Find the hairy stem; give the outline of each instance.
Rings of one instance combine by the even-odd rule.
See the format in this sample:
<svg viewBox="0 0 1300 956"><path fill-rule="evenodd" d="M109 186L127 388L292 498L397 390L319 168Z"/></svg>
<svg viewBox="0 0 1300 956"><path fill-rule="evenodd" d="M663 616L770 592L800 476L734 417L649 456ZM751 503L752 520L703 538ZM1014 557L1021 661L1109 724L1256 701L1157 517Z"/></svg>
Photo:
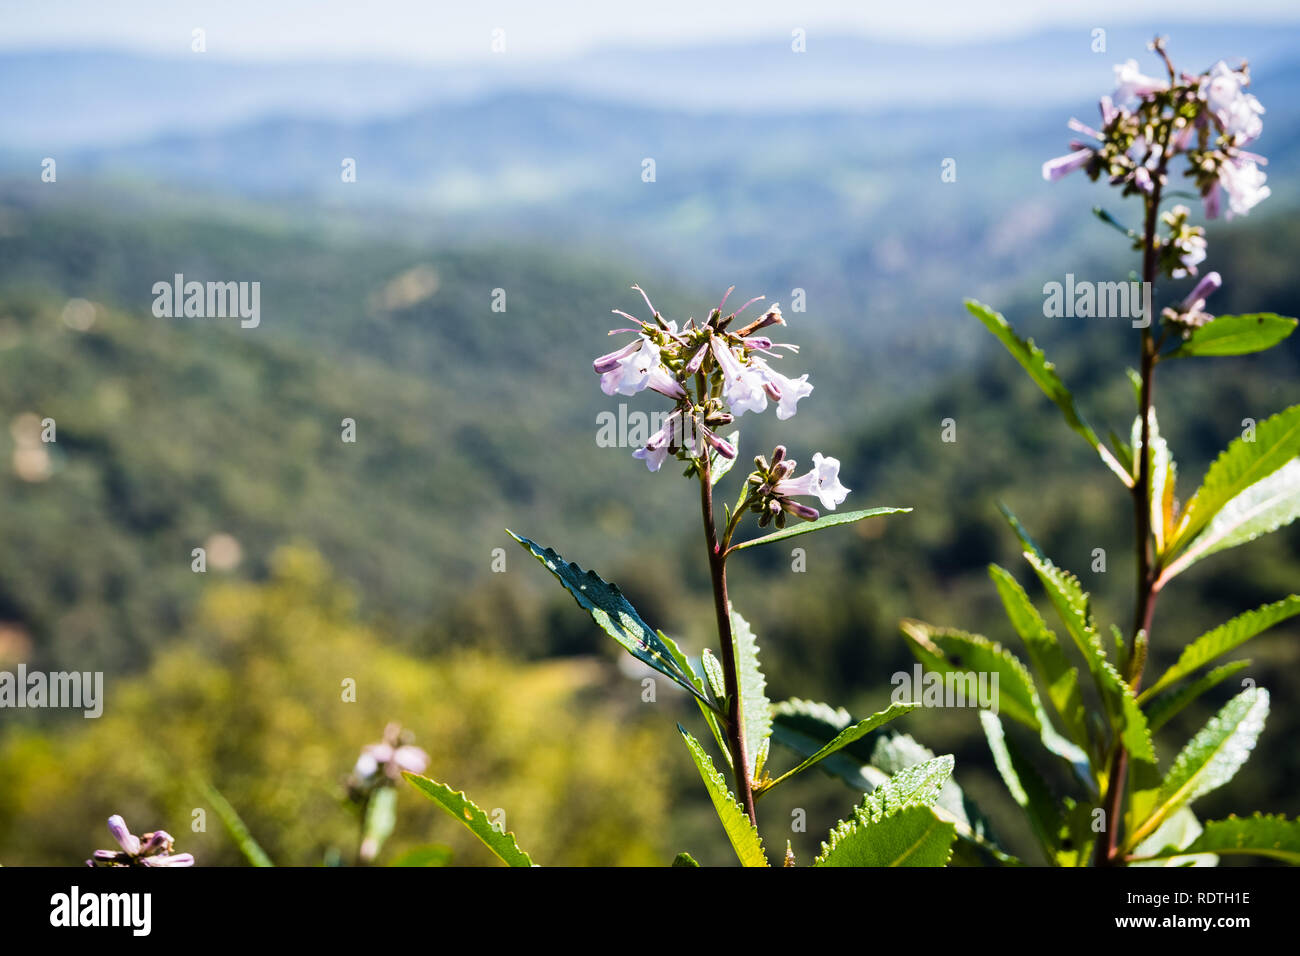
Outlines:
<svg viewBox="0 0 1300 956"><path fill-rule="evenodd" d="M704 448L700 463L701 504L721 650L725 690L727 697L727 736L731 754L738 800L744 808L752 824L757 827L752 782L749 776L746 744L741 716L741 704L734 642L727 589L725 564L726 556L719 542L714 516L709 452Z"/></svg>

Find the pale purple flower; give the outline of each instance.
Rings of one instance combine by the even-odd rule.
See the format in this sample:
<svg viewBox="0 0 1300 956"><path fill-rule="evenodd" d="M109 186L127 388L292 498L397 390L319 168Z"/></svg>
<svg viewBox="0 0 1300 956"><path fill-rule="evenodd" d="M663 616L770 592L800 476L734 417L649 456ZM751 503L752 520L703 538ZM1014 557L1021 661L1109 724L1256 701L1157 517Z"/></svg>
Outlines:
<svg viewBox="0 0 1300 956"><path fill-rule="evenodd" d="M1114 96L1116 101L1126 102L1158 92L1168 90L1169 83L1163 80L1159 80L1141 73L1138 63L1135 59L1129 59L1125 63L1114 66L1116 88Z"/></svg>
<svg viewBox="0 0 1300 956"><path fill-rule="evenodd" d="M666 417L662 426L656 433L649 438L643 447L633 452L633 457L639 460L644 460L649 471L657 472L667 458L675 429L679 427L682 416L678 409Z"/></svg>
<svg viewBox="0 0 1300 956"><path fill-rule="evenodd" d="M1229 206L1227 216L1230 220L1235 215L1246 215L1256 205L1271 194L1271 190L1265 184L1266 176L1253 159L1243 154L1234 157L1230 160L1221 164L1218 171L1219 181L1227 194Z"/></svg>
<svg viewBox="0 0 1300 956"><path fill-rule="evenodd" d="M773 487L773 494L780 497L807 495L816 496L825 508L833 510L846 499L849 490L839 482L840 463L838 459L825 457L820 452L813 455L813 469L801 476L780 481Z"/></svg>
<svg viewBox="0 0 1300 956"><path fill-rule="evenodd" d="M402 731L399 724L391 723L385 727L383 738L380 742L364 746L353 768L351 786L355 789L363 789L385 779L398 780L403 771L419 774L424 772L429 762L429 755L422 749L410 744L402 744Z"/></svg>
<svg viewBox="0 0 1300 956"><path fill-rule="evenodd" d="M712 351L724 378L723 396L735 416L739 417L747 411L763 412L768 404L767 383L763 371L751 363L742 363L731 348L722 339L715 337L710 340Z"/></svg>
<svg viewBox="0 0 1300 956"><path fill-rule="evenodd" d="M1244 144L1259 137L1262 132L1262 121L1260 117L1265 111L1258 99L1244 90L1249 81L1246 73L1232 70L1221 60L1211 69L1205 88L1207 106L1219 122L1227 135L1237 138L1238 144Z"/></svg>
<svg viewBox="0 0 1300 956"><path fill-rule="evenodd" d="M643 333L634 343L635 347L613 361L613 366L601 375L601 389L607 395L621 394L631 396L648 387L650 374L656 368L661 367L659 347Z"/></svg>
<svg viewBox="0 0 1300 956"><path fill-rule="evenodd" d="M804 374L797 379L791 379L773 369L762 358L754 358L751 363L759 369L765 380L768 393L778 404L776 415L779 420L787 420L795 415L797 402L811 393L813 386L807 382L808 375Z"/></svg>
<svg viewBox="0 0 1300 956"><path fill-rule="evenodd" d="M173 855L174 841L171 835L163 830L146 833L142 839L132 834L120 815L114 814L107 820L110 833L121 847L121 851L95 850L85 864L91 867L125 867L138 866L155 867L168 866L185 867L194 865L194 857L188 853Z"/></svg>
<svg viewBox="0 0 1300 956"><path fill-rule="evenodd" d="M1087 148L1081 148L1069 154L1046 161L1042 167L1043 179L1054 182L1060 179L1069 173L1084 166L1092 157L1094 150Z"/></svg>
<svg viewBox="0 0 1300 956"><path fill-rule="evenodd" d="M1197 313L1203 309L1209 296L1221 288L1222 280L1219 272L1215 271L1207 274L1201 278L1182 304L1183 312Z"/></svg>

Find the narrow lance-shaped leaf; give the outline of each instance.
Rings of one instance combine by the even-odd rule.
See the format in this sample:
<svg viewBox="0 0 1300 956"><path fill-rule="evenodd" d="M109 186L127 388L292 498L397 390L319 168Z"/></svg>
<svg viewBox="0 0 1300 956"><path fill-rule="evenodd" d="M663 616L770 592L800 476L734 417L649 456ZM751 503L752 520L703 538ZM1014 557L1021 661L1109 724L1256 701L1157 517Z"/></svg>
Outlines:
<svg viewBox="0 0 1300 956"><path fill-rule="evenodd" d="M456 792L446 785L420 775L404 771L403 776L428 797L461 823L501 860L513 867L529 867L533 865L531 858L519 848L513 832L503 832L495 828L485 812L465 796L464 792Z"/></svg>
<svg viewBox="0 0 1300 956"><path fill-rule="evenodd" d="M1176 465L1167 443L1160 434L1155 408L1150 408L1148 430L1151 449L1149 460L1151 483L1151 529L1158 553L1164 553L1167 533L1171 532L1171 520L1167 520L1166 508L1172 509L1176 476ZM1134 419L1132 428L1133 472L1135 481L1139 478L1140 458L1142 452L1141 431L1141 415Z"/></svg>
<svg viewBox="0 0 1300 956"><path fill-rule="evenodd" d="M1161 785L1154 810L1129 838L1127 846L1131 849L1157 829L1168 816L1207 793L1227 783L1247 760L1263 728L1269 709L1269 695L1263 688L1251 687L1230 700L1180 752Z"/></svg>
<svg viewBox="0 0 1300 956"><path fill-rule="evenodd" d="M1262 351L1277 345L1296 329L1297 319L1271 313L1219 316L1194 330L1184 344L1164 358L1179 358L1201 356L1235 356Z"/></svg>
<svg viewBox="0 0 1300 956"><path fill-rule="evenodd" d="M1247 659L1232 662L1215 669L1193 682L1154 699L1145 709L1151 732L1155 733L1191 703L1222 682L1249 666L1251 661Z"/></svg>
<svg viewBox="0 0 1300 956"><path fill-rule="evenodd" d="M1283 816L1256 814L1248 819L1231 816L1226 819L1206 822L1200 835L1184 848L1168 847L1143 859L1154 860L1196 853L1206 853L1221 856L1244 855L1265 857L1300 866L1300 820L1289 820Z"/></svg>
<svg viewBox="0 0 1300 956"><path fill-rule="evenodd" d="M730 610L740 697L741 725L744 729L749 777L754 778L760 765L758 757L765 752L772 729L770 702L765 693L766 681L759 664L757 640L748 622L733 609Z"/></svg>
<svg viewBox="0 0 1300 956"><path fill-rule="evenodd" d="M1084 438L1099 455L1103 461L1129 488L1135 483L1131 476L1099 438L1077 409L1072 395L1051 363L1033 341L1020 338L1002 315L985 305L973 300L966 300L965 305L1007 349L1048 397L1058 406L1072 430Z"/></svg>
<svg viewBox="0 0 1300 956"><path fill-rule="evenodd" d="M716 709L715 703L703 692L696 676L680 662L685 659L667 644L662 636L642 620L635 609L616 586L603 580L597 575L565 560L552 549L544 548L529 539L506 531L554 575L582 608L587 611L599 625L634 657L671 679L709 707Z"/></svg>
<svg viewBox="0 0 1300 956"><path fill-rule="evenodd" d="M1060 809L1036 770L1022 757L1005 734L1005 730L998 716L989 711L981 710L979 717L997 769L1014 801L1022 808L1048 860L1054 863L1058 844L1057 835L1063 823Z"/></svg>
<svg viewBox="0 0 1300 956"><path fill-rule="evenodd" d="M1022 587L1009 572L997 565L990 565L989 571L1001 598L1009 620L1024 642L1031 661L1047 688L1049 698L1060 715L1067 735L1081 746L1086 746L1088 738L1084 705L1079 686L1077 668L1069 664L1057 637L1048 627Z"/></svg>
<svg viewBox="0 0 1300 956"><path fill-rule="evenodd" d="M1244 436L1231 442L1210 467L1200 487L1184 509L1175 540L1169 545L1169 552L1174 555L1189 544L1210 522L1223 507L1247 489L1275 472L1300 454L1300 405L1295 405L1259 423L1249 441Z"/></svg>
<svg viewBox="0 0 1300 956"><path fill-rule="evenodd" d="M729 546L728 553L748 548L768 544L831 527L852 523L873 517L912 512L911 508L882 507L865 510L827 515L813 521L788 525L785 529Z"/></svg>
<svg viewBox="0 0 1300 956"><path fill-rule="evenodd" d="M682 735L695 762L724 829L742 865L750 867L764 867L770 865L766 858L761 839L745 811L728 789L725 780L715 768L708 754L694 737L678 724L678 730Z"/></svg>
<svg viewBox="0 0 1300 956"><path fill-rule="evenodd" d="M842 730L831 740L794 768L788 771L764 787L764 792L771 789L852 744L867 734L919 706L917 702L893 703L888 708Z"/></svg>
<svg viewBox="0 0 1300 956"><path fill-rule="evenodd" d="M201 788L236 845L249 864L255 867L271 867L275 865L253 836L236 810L212 784L200 783Z"/></svg>
<svg viewBox="0 0 1300 956"><path fill-rule="evenodd" d="M1244 613L1202 635L1185 647L1178 660L1153 683L1139 695L1139 702L1144 702L1172 684L1184 678L1211 661L1233 650L1269 628L1300 613L1300 595L1291 595L1284 599Z"/></svg>
<svg viewBox="0 0 1300 956"><path fill-rule="evenodd" d="M1195 562L1220 551L1246 543L1291 523L1300 517L1300 459L1294 459L1269 476L1257 482L1226 503L1178 557L1167 565L1160 577L1161 586Z"/></svg>

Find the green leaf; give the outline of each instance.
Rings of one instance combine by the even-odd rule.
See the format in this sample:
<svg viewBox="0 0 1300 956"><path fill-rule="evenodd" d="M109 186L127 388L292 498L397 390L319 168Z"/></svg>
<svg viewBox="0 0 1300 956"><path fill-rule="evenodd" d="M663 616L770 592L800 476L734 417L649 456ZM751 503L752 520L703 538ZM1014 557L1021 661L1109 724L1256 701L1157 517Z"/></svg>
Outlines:
<svg viewBox="0 0 1300 956"><path fill-rule="evenodd" d="M451 865L452 857L452 852L449 847L438 845L425 845L408 850L390 863L389 867L446 867Z"/></svg>
<svg viewBox="0 0 1300 956"><path fill-rule="evenodd" d="M829 834L829 843L823 843L822 853L814 862L814 866L943 866L948 862L955 833L953 822L941 820L930 810L951 775L953 758L947 755L913 765L899 771L865 797L849 822L841 821ZM927 814L910 814L910 810L924 810ZM900 823L905 814L915 818Z"/></svg>
<svg viewBox="0 0 1300 956"><path fill-rule="evenodd" d="M896 811L878 822L866 826L857 820L842 823L832 831L813 865L823 867L944 867L950 859L955 835L954 824L940 819L929 806L915 805Z"/></svg>
<svg viewBox="0 0 1300 956"><path fill-rule="evenodd" d="M519 848L513 832L501 832L494 827L484 811L467 798L464 792L456 792L446 785L420 775L404 771L403 776L423 793L465 826L490 850L499 858L512 867L530 867L534 865L530 857Z"/></svg>
<svg viewBox="0 0 1300 956"><path fill-rule="evenodd" d="M761 839L745 811L728 789L725 780L715 768L708 754L691 734L678 724L678 729L684 738L704 782L719 818L730 841L742 865L750 867L764 867L769 865L764 852Z"/></svg>
<svg viewBox="0 0 1300 956"><path fill-rule="evenodd" d="M1269 696L1266 689L1251 687L1230 700L1180 752L1161 785L1156 800L1156 810L1133 832L1127 844L1131 848L1139 844L1176 811L1229 781L1248 758L1262 729L1269 710Z"/></svg>
<svg viewBox="0 0 1300 956"><path fill-rule="evenodd" d="M827 515L811 522L801 522L789 526L782 530L730 546L728 553L756 546L767 544L831 527L855 522L873 517L911 512L913 508L880 507L866 510Z"/></svg>
<svg viewBox="0 0 1300 956"><path fill-rule="evenodd" d="M671 679L709 707L717 709L715 703L703 692L702 685L688 666L684 666L685 659L665 637L646 624L616 586L606 582L593 572L585 571L577 565L567 562L552 549L542 547L529 539L515 534L507 529L508 533L548 569L574 598L608 634L636 658Z"/></svg>
<svg viewBox="0 0 1300 956"><path fill-rule="evenodd" d="M1084 704L1079 686L1077 668L1069 664L1058 638L1048 627L1022 587L1008 571L995 564L989 566L989 572L1002 600L1007 616L1025 644L1030 660L1047 689L1049 698L1060 715L1067 735L1082 747L1089 741Z"/></svg>
<svg viewBox="0 0 1300 956"><path fill-rule="evenodd" d="M1158 680L1142 692L1138 699L1142 703L1170 685L1184 678L1211 661L1233 650L1260 633L1300 613L1300 595L1291 595L1284 599L1241 614L1201 636L1185 647L1176 663L1163 673Z"/></svg>
<svg viewBox="0 0 1300 956"><path fill-rule="evenodd" d="M1048 860L1054 863L1059 847L1058 834L1064 824L1060 809L1043 779L1006 736L1004 728L998 716L987 710L980 710L979 718L994 759L995 766L1014 801L1022 808Z"/></svg>
<svg viewBox="0 0 1300 956"><path fill-rule="evenodd" d="M1219 856L1232 855L1250 855L1270 858L1294 865L1300 865L1300 820L1289 820L1283 816L1262 815L1258 813L1249 818L1239 818L1234 815L1222 820L1206 822L1200 835L1183 849L1168 847L1144 859L1155 860L1192 853L1205 853Z"/></svg>
<svg viewBox="0 0 1300 956"><path fill-rule="evenodd" d="M705 648L702 655L701 662L714 696L720 701L725 700L725 678L723 666L711 649Z"/></svg>
<svg viewBox="0 0 1300 956"><path fill-rule="evenodd" d="M1215 669L1194 682L1153 700L1145 710L1151 732L1155 733L1189 704L1220 683L1249 666L1251 662L1247 659L1232 662Z"/></svg>
<svg viewBox="0 0 1300 956"><path fill-rule="evenodd" d="M728 473L739 458L739 454L732 458L726 458L715 450L711 451L710 472L711 485L716 486L721 479ZM740 431L736 430L726 437L726 441L738 450Z"/></svg>
<svg viewBox="0 0 1300 956"><path fill-rule="evenodd" d="M1160 577L1161 585L1196 562L1219 551L1246 543L1286 525L1300 517L1300 460L1294 459L1269 476L1257 482L1227 502L1179 556L1165 568Z"/></svg>
<svg viewBox="0 0 1300 956"><path fill-rule="evenodd" d="M1163 554L1167 535L1172 532L1172 512L1173 505L1176 477L1176 464L1167 443L1160 435L1155 409L1151 408L1149 412L1149 424L1148 428L1151 450L1149 461L1151 476L1151 528L1158 552ZM1133 473L1135 482L1139 477L1141 446L1141 415L1134 418L1132 429Z"/></svg>
<svg viewBox="0 0 1300 956"><path fill-rule="evenodd" d="M1201 486L1185 507L1176 536L1169 548L1171 554L1181 551L1203 530L1223 507L1247 489L1275 472L1300 454L1300 405L1295 405L1261 422L1256 427L1252 441L1236 438L1208 469Z"/></svg>
<svg viewBox="0 0 1300 956"><path fill-rule="evenodd" d="M773 739L804 757L812 756L840 732L854 722L846 710L822 703L793 698L773 705ZM868 741L853 741L841 750L821 759L817 764L818 769L832 776L838 777L856 791L867 791L882 783L888 775L871 765L872 747Z"/></svg>
<svg viewBox="0 0 1300 956"><path fill-rule="evenodd" d="M1130 474L1100 441L1097 435L1076 408L1072 394L1061 379L1055 368L1033 341L1020 338L1001 314L974 300L966 300L965 305L1007 349L1048 397L1058 406L1072 430L1084 438L1099 455L1103 461L1129 488L1135 483Z"/></svg>
<svg viewBox="0 0 1300 956"><path fill-rule="evenodd" d="M701 865L687 852L684 851L677 854L671 866L676 867L698 868Z"/></svg>
<svg viewBox="0 0 1300 956"><path fill-rule="evenodd" d="M1217 855L1202 853L1190 853L1186 850L1203 832L1203 828L1190 808L1184 807L1171 816L1141 844L1127 860L1130 866L1149 867L1218 866Z"/></svg>
<svg viewBox="0 0 1300 956"><path fill-rule="evenodd" d="M372 792L366 804L363 826L363 834L359 855L362 861L367 862L376 859L384 844L395 829L397 793L394 787L382 786Z"/></svg>
<svg viewBox="0 0 1300 956"><path fill-rule="evenodd" d="M1195 329L1184 344L1164 358L1178 358L1198 356L1233 356L1263 351L1281 342L1293 332L1297 324L1297 319L1269 313L1218 316L1206 324Z"/></svg>
<svg viewBox="0 0 1300 956"><path fill-rule="evenodd" d="M249 864L255 867L271 867L275 865L257 842L236 810L216 788L210 784L199 782L200 787L238 848Z"/></svg>
<svg viewBox="0 0 1300 956"><path fill-rule="evenodd" d="M920 705L914 701L905 703L894 703L884 711L877 713L842 730L832 739L818 749L801 763L764 787L765 792L854 743L870 732L915 709Z"/></svg>
<svg viewBox="0 0 1300 956"><path fill-rule="evenodd" d="M759 756L772 732L770 702L765 693L766 681L759 664L757 641L748 623L732 607L730 611L740 700L740 724L744 728L747 769L752 780L755 776Z"/></svg>

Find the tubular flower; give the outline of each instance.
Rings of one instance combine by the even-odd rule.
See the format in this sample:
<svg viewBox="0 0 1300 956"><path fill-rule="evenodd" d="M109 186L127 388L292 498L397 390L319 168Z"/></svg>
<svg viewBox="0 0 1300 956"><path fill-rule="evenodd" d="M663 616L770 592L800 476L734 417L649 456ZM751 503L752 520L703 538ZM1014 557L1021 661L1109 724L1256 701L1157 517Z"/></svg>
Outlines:
<svg viewBox="0 0 1300 956"><path fill-rule="evenodd" d="M1210 322L1214 317L1204 311L1207 298L1221 287L1222 281L1219 272L1209 272L1202 278L1184 300L1175 307L1166 308L1162 314L1166 321L1182 328L1184 335L1190 334L1190 330Z"/></svg>
<svg viewBox="0 0 1300 956"><path fill-rule="evenodd" d="M132 834L121 816L115 814L108 819L108 826L110 833L118 843L120 851L96 850L86 864L91 867L187 867L194 865L194 857L188 853L174 854L174 838L164 830L146 833L142 839Z"/></svg>
<svg viewBox="0 0 1300 956"><path fill-rule="evenodd" d="M825 457L820 452L813 455L813 469L798 478L788 479L777 482L773 489L774 494L781 497L796 496L816 496L825 508L832 511L845 500L850 491L839 482L840 463L838 459Z"/></svg>

